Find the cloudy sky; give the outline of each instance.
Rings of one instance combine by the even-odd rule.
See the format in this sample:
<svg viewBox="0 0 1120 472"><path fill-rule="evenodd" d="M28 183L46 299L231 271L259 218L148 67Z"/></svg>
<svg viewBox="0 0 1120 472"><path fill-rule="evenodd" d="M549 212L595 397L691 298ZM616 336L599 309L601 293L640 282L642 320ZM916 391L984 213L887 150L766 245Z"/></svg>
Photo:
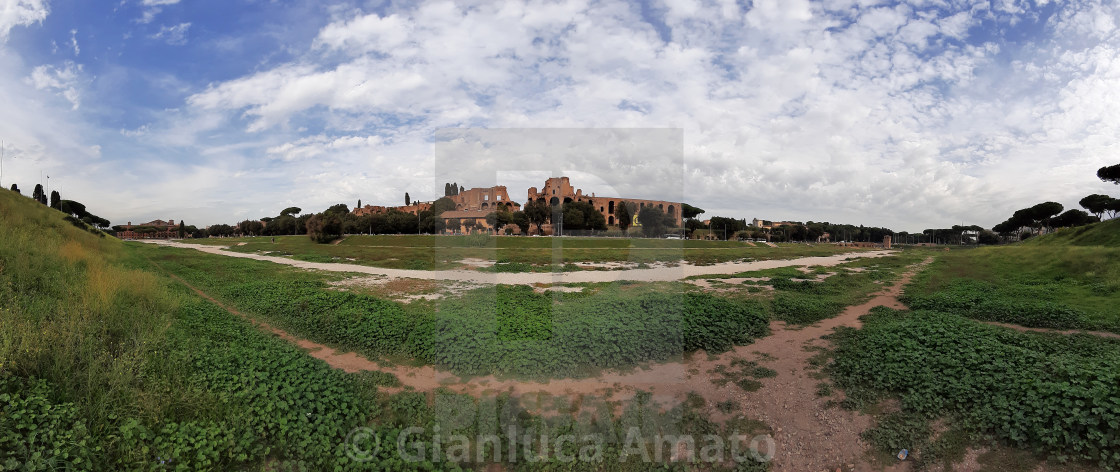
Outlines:
<svg viewBox="0 0 1120 472"><path fill-rule="evenodd" d="M317 211L335 203L399 204L405 191L422 200L441 190L448 158L470 161L472 152L447 152L440 130L463 128L549 129L652 128L683 136L672 172L640 173L631 152L547 162L537 173L524 155L491 156L463 169L458 182L468 187L493 184L496 169L536 176L568 170L592 174L574 185L590 191L648 197L680 195L712 216L863 223L910 231L962 223L992 226L1016 209L1049 199L1070 207L1090 192L1120 194L1120 188L1095 179L1096 168L1120 161L1120 7L1110 0L1028 0L883 2L872 0L653 0L633 3L590 1L331 2L323 0L0 0L0 137L5 143L2 183L30 191L41 175L51 175L50 186L116 223L174 218L200 225L274 215L289 205ZM512 198L524 200L525 184L508 182ZM609 190L596 189L597 182L614 182Z"/></svg>

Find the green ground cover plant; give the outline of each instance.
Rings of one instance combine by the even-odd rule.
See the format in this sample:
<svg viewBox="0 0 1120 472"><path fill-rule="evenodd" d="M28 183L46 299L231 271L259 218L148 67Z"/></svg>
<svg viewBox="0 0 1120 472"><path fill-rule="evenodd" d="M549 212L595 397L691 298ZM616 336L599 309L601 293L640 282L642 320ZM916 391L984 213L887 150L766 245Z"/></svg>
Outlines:
<svg viewBox="0 0 1120 472"><path fill-rule="evenodd" d="M1089 335L1062 335L1018 332L1010 329L984 325L954 314L928 311L901 312L880 307L864 318L863 329L841 329L833 337L836 344L835 359L828 370L836 384L845 390L847 407L861 407L888 396L899 396L907 416L894 419L914 427L894 428L888 423L882 431L870 433L873 440L894 448L907 441L882 441L874 435L890 433L895 438L907 429L917 438L922 422L947 415L962 431L1064 461L1081 461L1114 471L1120 463L1120 341Z"/></svg>
<svg viewBox="0 0 1120 472"><path fill-rule="evenodd" d="M582 375L590 369L631 367L641 362L665 360L699 348L718 353L749 342L768 333L768 320L761 304L732 301L700 293L684 293L626 286L600 288L593 296L581 293L541 294L526 286L500 286L475 289L458 298L442 300L433 305L405 305L364 295L328 290L322 276L265 262L227 258L192 251L169 248L137 247L161 266L236 308L261 317L299 336L372 356L405 356L465 375L490 374L543 377Z"/></svg>
<svg viewBox="0 0 1120 472"><path fill-rule="evenodd" d="M924 272L914 278L902 300L911 308L949 312L985 321L996 321L1042 328L1102 330L1120 332L1120 272L1120 249L1107 247L1051 246L1034 246L1012 245L945 252Z"/></svg>

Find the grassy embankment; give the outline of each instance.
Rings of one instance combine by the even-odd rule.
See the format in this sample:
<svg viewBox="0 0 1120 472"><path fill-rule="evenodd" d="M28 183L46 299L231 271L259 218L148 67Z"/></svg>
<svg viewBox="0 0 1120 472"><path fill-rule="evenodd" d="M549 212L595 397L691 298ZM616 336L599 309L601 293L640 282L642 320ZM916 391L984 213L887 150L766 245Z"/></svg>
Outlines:
<svg viewBox="0 0 1120 472"><path fill-rule="evenodd" d="M1029 470L1041 460L1068 461L1114 470L1120 468L1120 341L1100 336L1027 333L982 324L974 320L1008 322L1032 327L1120 331L1120 248L1116 247L1118 222L1107 222L1087 228L1068 230L1024 244L944 252L907 290L906 300L914 312L878 309L860 330L842 330L836 337L838 347L830 370L835 382L846 390L848 407L865 407L887 397L901 398L901 411L881 416L879 425L864 436L884 454L908 447L922 464L960 460L966 446L979 444L994 448L992 454L1020 450L1009 455Z"/></svg>
<svg viewBox="0 0 1120 472"><path fill-rule="evenodd" d="M589 426L565 417L548 421L524 413L518 401L505 396L484 400L437 392L430 396L406 392L390 396L377 393L377 386L395 381L385 375L351 375L342 373L200 297L152 268L145 255L111 238L99 238L64 221L62 214L12 193L0 192L0 357L0 469L7 470L326 470L456 470L458 465L446 461L448 452L419 463L403 463L392 447L384 447L368 462L357 464L346 456L345 436L356 426L368 425L390 446L405 426L425 427L429 438L436 424L443 425L442 434L495 432L501 441L483 453L485 463L514 439L505 435L511 423L530 436L584 433ZM649 467L635 459L620 464L617 445L629 425L639 425L649 437L667 426L684 433L721 432L721 427L704 420L695 401L662 414L641 395L620 418L598 424L608 443L602 459L618 465L619 470L643 470ZM558 466L557 457L531 465L520 460L531 471ZM575 463L572 470L596 470L596 463Z"/></svg>
<svg viewBox="0 0 1120 472"><path fill-rule="evenodd" d="M676 263L682 260L695 264L710 264L728 261L786 259L809 256L825 256L862 250L828 245L782 244L777 248L734 241L711 241L601 238L493 237L483 236L376 235L372 236L357 235L348 237L338 244L317 244L305 236L277 236L274 244L271 237L184 240L189 243L229 246L232 251L251 253L259 252L313 262L339 262L390 268L430 270L460 267L462 259L481 259L499 263L502 271L563 270L581 270L569 264L581 262L603 263L614 262L649 264L657 262Z"/></svg>

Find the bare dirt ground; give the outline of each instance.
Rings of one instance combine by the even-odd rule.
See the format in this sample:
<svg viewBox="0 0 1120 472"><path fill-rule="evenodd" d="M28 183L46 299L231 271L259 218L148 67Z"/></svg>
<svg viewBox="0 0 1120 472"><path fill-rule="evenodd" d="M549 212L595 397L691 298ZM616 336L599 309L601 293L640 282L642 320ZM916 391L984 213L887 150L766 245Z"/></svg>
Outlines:
<svg viewBox="0 0 1120 472"><path fill-rule="evenodd" d="M1036 328L1026 327L1019 325L1007 323L993 322L982 322L993 326L998 326L1012 329L1023 332L1030 332L1051 333L1068 335L1071 334L1085 334L1110 338L1116 339L1120 339L1120 334L1110 332L1098 331L1076 330L1065 330L1042 328Z"/></svg>
<svg viewBox="0 0 1120 472"><path fill-rule="evenodd" d="M469 270L444 270L432 271L383 268L341 263L325 263L302 261L281 257L226 251L222 247L161 240L143 240L148 243L181 248L193 249L212 254L266 261L307 269L340 272L361 273L399 278L438 280L449 280L482 284L553 284L609 282L624 280L651 282L680 280L690 276L713 274L733 274L741 272L793 266L833 266L851 258L873 258L891 255L894 251L864 251L817 257L805 257L787 260L774 260L743 262L731 262L700 266L685 264L637 269L600 271L501 273L487 273Z"/></svg>

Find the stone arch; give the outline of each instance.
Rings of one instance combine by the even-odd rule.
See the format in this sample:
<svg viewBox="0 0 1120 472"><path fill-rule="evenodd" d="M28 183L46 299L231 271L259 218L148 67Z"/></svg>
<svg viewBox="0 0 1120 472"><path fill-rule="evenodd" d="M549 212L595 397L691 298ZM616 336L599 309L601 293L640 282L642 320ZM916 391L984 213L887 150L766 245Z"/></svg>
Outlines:
<svg viewBox="0 0 1120 472"><path fill-rule="evenodd" d="M486 209L488 208L488 203L484 202L481 204L481 208L485 210Z"/></svg>
<svg viewBox="0 0 1120 472"><path fill-rule="evenodd" d="M550 200L550 204L551 206L555 206L559 205L560 201L558 197L552 197Z"/></svg>
<svg viewBox="0 0 1120 472"><path fill-rule="evenodd" d="M572 198L568 197L565 197L564 199L564 203L571 203L573 201Z"/></svg>
<svg viewBox="0 0 1120 472"><path fill-rule="evenodd" d="M663 204L658 204L658 209L664 211L664 207Z"/></svg>
<svg viewBox="0 0 1120 472"><path fill-rule="evenodd" d="M671 217L676 217L674 205L669 205L668 207L667 214Z"/></svg>
<svg viewBox="0 0 1120 472"><path fill-rule="evenodd" d="M608 225L612 225L612 227L615 223L614 222L614 216L612 215L608 217Z"/></svg>

